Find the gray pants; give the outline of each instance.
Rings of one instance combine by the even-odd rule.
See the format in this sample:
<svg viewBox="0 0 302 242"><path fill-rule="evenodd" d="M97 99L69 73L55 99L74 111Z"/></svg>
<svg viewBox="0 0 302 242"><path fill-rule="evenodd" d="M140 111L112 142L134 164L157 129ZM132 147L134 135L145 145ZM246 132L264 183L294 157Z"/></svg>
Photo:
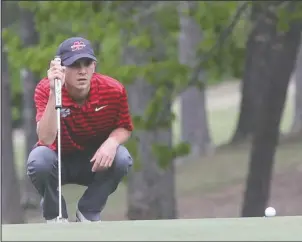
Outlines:
<svg viewBox="0 0 302 242"><path fill-rule="evenodd" d="M123 146L119 146L112 166L106 170L98 172L91 172L92 164L90 161L97 149L97 148L82 152L77 152L70 155L62 156L62 166L61 170L62 184L76 184L88 187L78 202L78 208L85 217L92 221L96 221L100 220L100 213L104 207L110 194L114 192L124 176L127 175L129 169L132 165L132 159L127 149ZM28 158L27 167L27 173L34 186L42 197L43 217L47 220L52 219L58 216L58 192L57 153L44 146L38 146L32 150ZM62 217L68 218L65 200L62 195Z"/></svg>

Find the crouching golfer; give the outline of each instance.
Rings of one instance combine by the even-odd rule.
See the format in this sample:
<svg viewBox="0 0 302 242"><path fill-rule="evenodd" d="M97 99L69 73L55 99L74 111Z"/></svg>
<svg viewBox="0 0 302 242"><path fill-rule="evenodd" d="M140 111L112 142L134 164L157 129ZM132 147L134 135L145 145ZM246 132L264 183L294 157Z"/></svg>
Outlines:
<svg viewBox="0 0 302 242"><path fill-rule="evenodd" d="M105 205L109 195L113 193L132 165L132 159L127 149L122 145L130 137L133 127L129 112L127 94L123 85L111 77L95 73L96 57L89 41L78 37L73 37L62 42L58 48L57 55L61 57L62 64L51 61L47 76L39 82L36 88L34 98L37 113L36 114L38 142L28 157L27 172L34 186L42 197L43 216L47 222L55 221L59 211L57 139L57 118L55 106L54 80L57 78L62 80L61 138L62 166L62 184L78 184L88 187L78 202L76 217L78 222L100 221L100 214ZM68 222L68 215L64 198L62 196L62 214L64 221Z"/></svg>

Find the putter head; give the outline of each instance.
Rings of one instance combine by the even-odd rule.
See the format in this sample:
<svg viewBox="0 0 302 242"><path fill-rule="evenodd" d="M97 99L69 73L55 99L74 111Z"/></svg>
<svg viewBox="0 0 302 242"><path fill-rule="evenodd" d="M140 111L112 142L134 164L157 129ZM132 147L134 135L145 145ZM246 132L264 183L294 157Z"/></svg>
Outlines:
<svg viewBox="0 0 302 242"><path fill-rule="evenodd" d="M59 217L49 220L46 220L46 223L50 224L57 223L68 223L69 222L68 219Z"/></svg>
<svg viewBox="0 0 302 242"><path fill-rule="evenodd" d="M57 223L68 223L68 220L66 218L58 217L55 219L56 224Z"/></svg>

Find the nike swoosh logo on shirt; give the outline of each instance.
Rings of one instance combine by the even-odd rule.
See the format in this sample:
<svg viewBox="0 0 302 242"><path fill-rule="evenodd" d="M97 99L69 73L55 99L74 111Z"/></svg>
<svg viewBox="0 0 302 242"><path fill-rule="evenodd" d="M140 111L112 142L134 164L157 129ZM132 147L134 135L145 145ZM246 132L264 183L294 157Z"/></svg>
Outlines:
<svg viewBox="0 0 302 242"><path fill-rule="evenodd" d="M96 107L95 110L96 112L108 106L109 105L104 105L106 106Z"/></svg>

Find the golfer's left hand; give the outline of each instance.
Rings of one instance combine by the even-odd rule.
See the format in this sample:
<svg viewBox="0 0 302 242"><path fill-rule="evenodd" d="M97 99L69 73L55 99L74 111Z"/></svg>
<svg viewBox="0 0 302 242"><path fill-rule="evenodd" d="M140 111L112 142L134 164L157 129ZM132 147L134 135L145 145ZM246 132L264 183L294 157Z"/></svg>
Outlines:
<svg viewBox="0 0 302 242"><path fill-rule="evenodd" d="M111 167L116 154L117 149L119 144L114 140L109 138L104 142L96 152L91 161L92 162L94 163L92 168L92 172L94 172L110 168Z"/></svg>

